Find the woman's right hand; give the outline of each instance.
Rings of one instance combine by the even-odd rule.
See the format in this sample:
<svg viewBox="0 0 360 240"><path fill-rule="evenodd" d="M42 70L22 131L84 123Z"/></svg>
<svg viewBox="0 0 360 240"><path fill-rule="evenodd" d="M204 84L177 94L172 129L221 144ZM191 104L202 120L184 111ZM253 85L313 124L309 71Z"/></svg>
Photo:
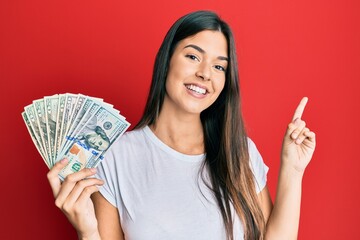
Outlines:
<svg viewBox="0 0 360 240"><path fill-rule="evenodd" d="M96 178L87 178L92 176L96 173L96 169L85 168L78 172L68 175L62 183L58 176L58 175L62 168L66 166L67 162L67 159L63 159L55 164L53 168L48 172L47 176L55 198L55 204L67 217L78 233L80 239L100 239L98 228L98 223L95 214L93 202L90 198L91 194L98 191L98 185L102 185L103 181Z"/></svg>

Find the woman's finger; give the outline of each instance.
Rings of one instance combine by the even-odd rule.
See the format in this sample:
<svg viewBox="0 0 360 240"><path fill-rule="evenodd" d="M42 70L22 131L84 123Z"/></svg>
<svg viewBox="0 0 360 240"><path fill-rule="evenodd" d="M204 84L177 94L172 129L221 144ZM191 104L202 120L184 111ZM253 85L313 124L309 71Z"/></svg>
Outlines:
<svg viewBox="0 0 360 240"><path fill-rule="evenodd" d="M76 207L81 208L85 207L85 203L86 205L89 200L90 200L90 196L94 193L98 191L99 191L99 189L98 187L93 185L93 186L86 187L82 192L76 202Z"/></svg>
<svg viewBox="0 0 360 240"><path fill-rule="evenodd" d="M302 144L303 142L306 138L306 137L305 133L311 131L307 128L304 128L297 138L296 137L295 143L298 145Z"/></svg>
<svg viewBox="0 0 360 240"><path fill-rule="evenodd" d="M300 135L304 129L305 129L306 125L305 121L303 121L300 119L296 119L294 124L294 128L290 135L293 140L296 140Z"/></svg>
<svg viewBox="0 0 360 240"><path fill-rule="evenodd" d="M305 128L306 124L305 122L300 119L295 119L295 120L288 124L287 131L286 129L285 139L294 140L297 138L301 131Z"/></svg>
<svg viewBox="0 0 360 240"><path fill-rule="evenodd" d="M307 141L315 146L316 142L316 134L312 131L308 131L310 132L305 132L304 135L306 136L306 140L304 141Z"/></svg>
<svg viewBox="0 0 360 240"><path fill-rule="evenodd" d="M58 176L59 172L65 167L68 162L68 160L67 159L63 159L59 161L58 161L48 173L47 176L49 182L53 192L54 197L56 198L61 188L61 181Z"/></svg>
<svg viewBox="0 0 360 240"><path fill-rule="evenodd" d="M97 186L103 185L104 182L102 180L95 178L88 178L90 179L85 179L78 182L77 182L75 186L71 192L66 199L66 201L64 204L64 209L66 209L68 205L69 206L73 206L76 201L78 201L79 196L81 195L83 191L89 187L94 186L96 187Z"/></svg>
<svg viewBox="0 0 360 240"><path fill-rule="evenodd" d="M292 119L293 122L296 119L301 119L303 113L306 105L308 101L308 98L307 97L303 97L296 109Z"/></svg>
<svg viewBox="0 0 360 240"><path fill-rule="evenodd" d="M78 172L68 175L65 179L61 186L61 188L56 197L55 204L57 207L61 208L71 192L77 183L77 182L93 175L96 173L96 169L90 168L85 168Z"/></svg>

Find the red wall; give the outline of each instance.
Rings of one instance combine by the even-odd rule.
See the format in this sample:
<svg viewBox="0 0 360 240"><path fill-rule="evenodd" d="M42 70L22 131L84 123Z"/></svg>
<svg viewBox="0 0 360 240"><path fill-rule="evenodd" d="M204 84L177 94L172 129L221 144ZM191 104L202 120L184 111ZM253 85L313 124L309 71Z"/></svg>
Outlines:
<svg viewBox="0 0 360 240"><path fill-rule="evenodd" d="M76 234L61 212L56 208L46 178L47 169L32 143L20 115L22 108L33 100L51 94L69 92L100 96L120 109L130 122L135 124L141 115L150 82L153 60L164 35L175 19L190 11L200 9L213 9L232 25L236 37L241 77L244 112L249 134L256 143L270 169L267 182L274 197L276 187L281 141L284 130L300 98L305 95L310 99L304 117L308 124L317 134L318 148L303 180L303 197L299 239L353 239L358 236L360 191L360 162L355 154L358 144L359 125L360 35L360 4L357 0L249 1L238 0L148 1L85 1L1 0L0 5L0 58L1 116L0 120L2 155L0 221L0 239L76 239Z"/></svg>

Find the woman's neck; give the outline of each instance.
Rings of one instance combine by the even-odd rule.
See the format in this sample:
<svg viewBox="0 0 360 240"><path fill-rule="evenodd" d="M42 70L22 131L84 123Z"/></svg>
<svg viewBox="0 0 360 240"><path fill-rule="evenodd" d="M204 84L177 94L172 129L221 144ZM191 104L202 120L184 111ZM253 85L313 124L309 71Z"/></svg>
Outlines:
<svg viewBox="0 0 360 240"><path fill-rule="evenodd" d="M186 154L191 155L204 154L204 141L202 124L200 118L200 114L186 114L172 111L162 108L162 109L156 121L156 123L150 126L151 129L157 137L167 145L177 151Z"/></svg>

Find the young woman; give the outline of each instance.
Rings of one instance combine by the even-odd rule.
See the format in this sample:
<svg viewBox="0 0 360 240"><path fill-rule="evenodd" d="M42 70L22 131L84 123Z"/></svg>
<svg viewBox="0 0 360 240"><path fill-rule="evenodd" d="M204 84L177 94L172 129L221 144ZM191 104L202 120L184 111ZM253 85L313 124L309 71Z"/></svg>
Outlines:
<svg viewBox="0 0 360 240"><path fill-rule="evenodd" d="M63 211L78 233L80 239L162 239L167 240L172 239L296 239L299 222L302 176L315 148L315 134L308 129L301 117L308 98L301 101L285 134L281 156L281 166L276 198L273 206L266 183L267 168L253 142L247 138L240 110L237 63L234 39L229 26L214 13L206 11L198 11L187 15L176 21L167 34L156 57L152 82L150 92L143 116L133 131L127 133L116 142L107 153L106 158L97 169L85 169L70 175L61 183L57 175L66 164L66 159L59 162L48 172L48 178L55 197L55 204ZM96 178L90 178L97 173Z"/></svg>

